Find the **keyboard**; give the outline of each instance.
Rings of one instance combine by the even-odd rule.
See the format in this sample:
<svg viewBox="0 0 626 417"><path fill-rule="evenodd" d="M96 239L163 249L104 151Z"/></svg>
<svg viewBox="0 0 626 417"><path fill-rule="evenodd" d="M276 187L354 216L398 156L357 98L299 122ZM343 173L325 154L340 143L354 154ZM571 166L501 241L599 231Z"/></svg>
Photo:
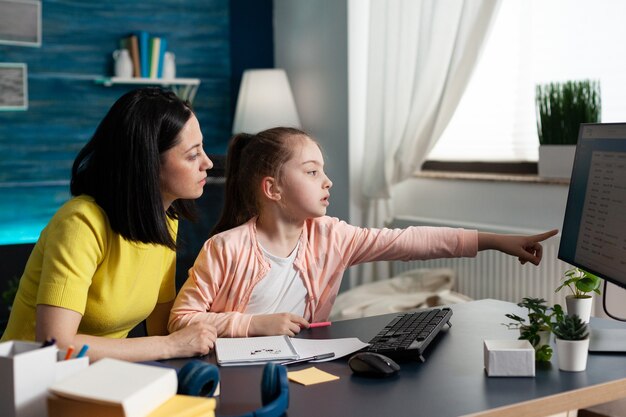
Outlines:
<svg viewBox="0 0 626 417"><path fill-rule="evenodd" d="M379 353L394 359L418 359L424 362L423 352L439 333L446 323L451 326L449 320L452 315L452 310L448 308L436 308L427 310L398 314L373 338L369 341L370 346L364 350L371 352Z"/></svg>

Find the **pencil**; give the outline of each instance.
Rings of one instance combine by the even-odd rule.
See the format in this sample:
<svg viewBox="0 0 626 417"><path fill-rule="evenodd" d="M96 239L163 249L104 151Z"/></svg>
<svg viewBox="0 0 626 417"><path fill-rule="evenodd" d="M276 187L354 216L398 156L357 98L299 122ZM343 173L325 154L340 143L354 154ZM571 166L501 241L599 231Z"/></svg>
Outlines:
<svg viewBox="0 0 626 417"><path fill-rule="evenodd" d="M64 360L68 360L72 357L71 356L74 351L74 347L75 346L71 345L69 346L68 346L65 358L64 359Z"/></svg>
<svg viewBox="0 0 626 417"><path fill-rule="evenodd" d="M330 320L325 322L320 322L310 323L309 328L313 328L330 326L331 324Z"/></svg>
<svg viewBox="0 0 626 417"><path fill-rule="evenodd" d="M86 353L89 347L87 344L84 344L78 353L76 357L76 358L80 358L84 356Z"/></svg>

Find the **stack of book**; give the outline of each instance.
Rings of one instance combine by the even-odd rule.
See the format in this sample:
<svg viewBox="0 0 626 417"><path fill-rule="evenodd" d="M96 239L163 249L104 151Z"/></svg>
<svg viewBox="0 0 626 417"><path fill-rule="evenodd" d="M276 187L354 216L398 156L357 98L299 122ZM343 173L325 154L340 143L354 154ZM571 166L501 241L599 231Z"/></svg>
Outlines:
<svg viewBox="0 0 626 417"><path fill-rule="evenodd" d="M162 78L163 70L164 55L167 50L167 40L161 36L152 36L147 32L142 31L120 39L120 47L124 49L128 49L133 65L133 77L150 78Z"/></svg>
<svg viewBox="0 0 626 417"><path fill-rule="evenodd" d="M175 369L141 364L105 358L82 370L52 385L49 389L50 394L47 400L48 410L48 417L201 417L214 416L215 402L213 398L187 396L177 394L177 375Z"/></svg>

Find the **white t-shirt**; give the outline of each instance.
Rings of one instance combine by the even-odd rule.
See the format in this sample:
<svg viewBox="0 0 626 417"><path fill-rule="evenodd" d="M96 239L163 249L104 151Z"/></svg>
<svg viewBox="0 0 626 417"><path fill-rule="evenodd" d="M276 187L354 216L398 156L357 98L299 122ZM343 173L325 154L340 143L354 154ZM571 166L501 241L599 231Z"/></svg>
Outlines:
<svg viewBox="0 0 626 417"><path fill-rule="evenodd" d="M304 315L305 301L307 295L307 291L302 280L293 265L298 249L299 243L287 258L282 258L271 254L261 246L262 250L269 261L271 266L269 273L255 286L252 292L250 300L245 312L249 314L270 314L283 312L287 312L302 316Z"/></svg>

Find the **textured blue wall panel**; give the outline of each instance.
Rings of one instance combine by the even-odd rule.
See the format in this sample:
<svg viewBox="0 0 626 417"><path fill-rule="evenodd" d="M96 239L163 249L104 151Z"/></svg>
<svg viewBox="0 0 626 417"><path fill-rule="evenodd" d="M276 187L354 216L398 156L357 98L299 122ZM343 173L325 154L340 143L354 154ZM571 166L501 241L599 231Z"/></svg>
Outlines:
<svg viewBox="0 0 626 417"><path fill-rule="evenodd" d="M142 30L167 39L168 49L176 54L177 76L185 78L200 78L201 82L194 105L204 136L207 153L224 153L230 132L230 92L231 86L229 36L230 36L228 0L177 0L145 1L111 0L104 2L98 0L64 1L44 0L42 10L42 47L38 48L0 45L0 62L23 62L28 64L29 110L0 113L0 224L0 244L33 241L54 212L69 196L67 185L72 162L77 152L89 138L108 109L117 98L136 86L121 86L105 87L94 83L95 78L112 75L112 52L119 47L119 40L131 33Z"/></svg>

